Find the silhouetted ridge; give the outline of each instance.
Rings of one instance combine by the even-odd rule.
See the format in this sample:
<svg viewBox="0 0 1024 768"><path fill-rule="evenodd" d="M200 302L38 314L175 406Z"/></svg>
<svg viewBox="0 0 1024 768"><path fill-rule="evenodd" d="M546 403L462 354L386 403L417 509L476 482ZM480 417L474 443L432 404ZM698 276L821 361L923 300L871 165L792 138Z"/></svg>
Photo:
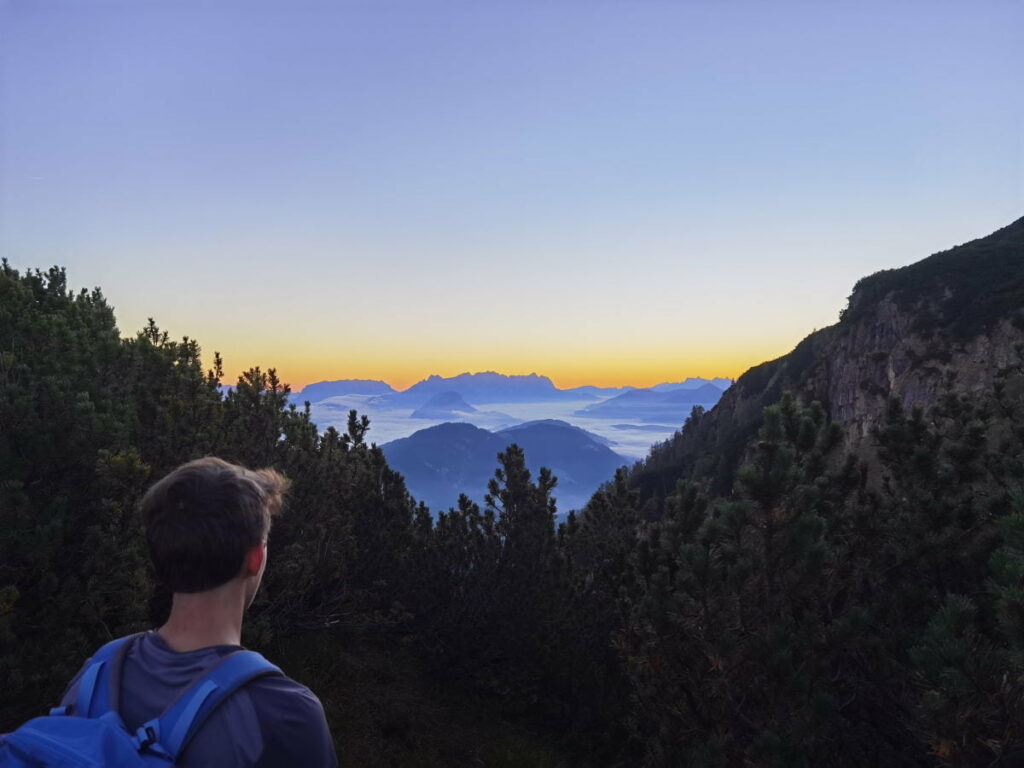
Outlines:
<svg viewBox="0 0 1024 768"><path fill-rule="evenodd" d="M761 425L763 409L791 391L805 402L820 401L831 420L847 425L846 441L862 443L883 417L890 396L898 397L905 407L930 407L944 388L944 369L960 371L957 386L964 391L988 391L998 366L1010 364L1024 328L1024 221L1023 217L993 234L936 254L903 268L882 271L858 281L838 324L811 333L788 354L748 369L710 411L698 411L681 432L658 446L632 470L631 481L646 496L657 498L672 492L678 478L710 478L716 491L728 489L749 442Z"/></svg>
<svg viewBox="0 0 1024 768"><path fill-rule="evenodd" d="M465 423L446 423L421 430L408 437L386 443L381 446L390 466L402 474L412 495L437 511L453 506L461 492L476 500L482 500L488 481L493 474L496 454L514 443L523 448L529 469L537 476L541 467L549 467L559 480L554 495L562 512L581 507L600 485L627 461L609 448L605 439L560 420L541 420L517 425L494 433Z"/></svg>
<svg viewBox="0 0 1024 768"><path fill-rule="evenodd" d="M989 329L995 321L1011 313L1019 320L1024 317L1024 217L987 236L936 254L903 268L883 270L858 281L841 318L846 323L862 317L887 295L891 295L901 310L917 312L914 330L926 333L939 328L946 329L954 338L968 338Z"/></svg>

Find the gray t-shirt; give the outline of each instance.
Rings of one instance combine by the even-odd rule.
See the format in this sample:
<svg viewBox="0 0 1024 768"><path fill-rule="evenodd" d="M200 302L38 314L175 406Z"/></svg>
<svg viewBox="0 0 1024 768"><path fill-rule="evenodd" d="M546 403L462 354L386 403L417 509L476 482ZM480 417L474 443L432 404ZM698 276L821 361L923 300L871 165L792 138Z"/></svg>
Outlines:
<svg viewBox="0 0 1024 768"><path fill-rule="evenodd" d="M205 721L176 763L182 768L296 768L335 768L337 761L322 707L316 696L307 688L284 676L273 675L254 679L226 699ZM237 645L219 645L181 653L172 650L156 632L150 631L133 640L123 666L121 686L121 718L132 732L148 721L162 714L167 705L200 676L228 654L239 649ZM75 702L82 667L64 694L62 706Z"/></svg>

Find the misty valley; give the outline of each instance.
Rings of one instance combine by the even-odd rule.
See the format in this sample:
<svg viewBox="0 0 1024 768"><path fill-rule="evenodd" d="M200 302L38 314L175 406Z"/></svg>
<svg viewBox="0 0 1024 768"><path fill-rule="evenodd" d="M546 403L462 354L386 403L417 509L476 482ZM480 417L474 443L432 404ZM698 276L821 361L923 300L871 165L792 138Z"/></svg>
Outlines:
<svg viewBox="0 0 1024 768"><path fill-rule="evenodd" d="M528 466L535 475L542 466L550 468L560 480L555 494L561 515L583 506L601 484L613 476L616 468L642 459L654 443L669 439L696 407L710 410L733 381L723 378L708 380L697 378L645 388L601 388L588 386L562 390L544 376L511 376L490 372L443 378L434 375L402 392L394 392L385 382L352 380L331 381L310 385L291 397L296 404L311 403L311 419L322 429L332 426L344 430L351 409L370 418L372 440L380 445L389 463L402 474L412 495L438 511L454 506L462 493L480 503L494 468L495 455L514 442L525 448Z"/></svg>

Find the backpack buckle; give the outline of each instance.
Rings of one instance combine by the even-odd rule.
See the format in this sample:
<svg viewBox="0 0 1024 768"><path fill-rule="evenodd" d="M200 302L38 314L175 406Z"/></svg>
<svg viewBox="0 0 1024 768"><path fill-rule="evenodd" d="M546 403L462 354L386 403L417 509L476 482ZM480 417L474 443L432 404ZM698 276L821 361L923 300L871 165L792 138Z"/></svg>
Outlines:
<svg viewBox="0 0 1024 768"><path fill-rule="evenodd" d="M152 724L146 724L138 729L136 733L136 739L139 751L144 751L157 742L158 736L156 729Z"/></svg>
<svg viewBox="0 0 1024 768"><path fill-rule="evenodd" d="M157 755L170 761L171 757L166 751L159 742L160 734L159 722L153 719L137 729L134 738L137 750L141 753L147 751L151 754Z"/></svg>

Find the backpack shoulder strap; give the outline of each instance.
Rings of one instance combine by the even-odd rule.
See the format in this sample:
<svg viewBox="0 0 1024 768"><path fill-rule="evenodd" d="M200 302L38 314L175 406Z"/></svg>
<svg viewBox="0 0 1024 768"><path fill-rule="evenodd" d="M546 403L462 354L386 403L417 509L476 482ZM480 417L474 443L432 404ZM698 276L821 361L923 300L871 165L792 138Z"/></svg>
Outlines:
<svg viewBox="0 0 1024 768"><path fill-rule="evenodd" d="M259 677L270 675L283 675L280 669L268 661L260 654L252 651L240 650L230 654L199 678L167 708L161 716L146 723L138 730L136 737L143 748L149 747L176 762L181 753L209 715L227 698L247 683Z"/></svg>
<svg viewBox="0 0 1024 768"><path fill-rule="evenodd" d="M78 716L94 718L111 711L117 711L120 683L120 674L124 659L131 642L139 635L130 635L108 642L95 652L88 662L79 682L76 699L71 712Z"/></svg>

